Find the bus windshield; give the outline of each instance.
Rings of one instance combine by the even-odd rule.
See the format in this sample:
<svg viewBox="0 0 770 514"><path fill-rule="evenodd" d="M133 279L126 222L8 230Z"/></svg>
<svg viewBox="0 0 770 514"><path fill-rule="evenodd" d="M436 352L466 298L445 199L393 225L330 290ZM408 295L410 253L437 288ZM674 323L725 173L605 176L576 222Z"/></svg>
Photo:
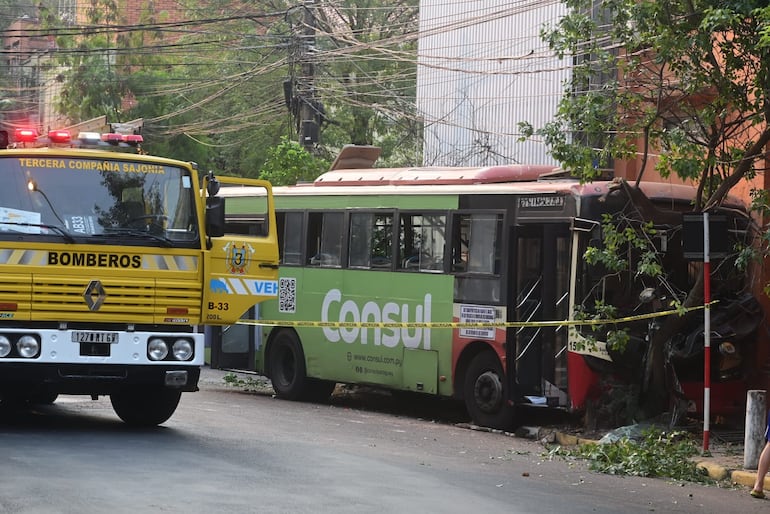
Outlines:
<svg viewBox="0 0 770 514"><path fill-rule="evenodd" d="M198 239L194 197L196 187L188 170L155 162L124 159L96 159L48 155L0 157L0 174L3 178L3 186L0 190L0 237L12 234L63 234L71 237L101 239L107 236L118 236L124 240L151 234L172 242L192 242Z"/></svg>

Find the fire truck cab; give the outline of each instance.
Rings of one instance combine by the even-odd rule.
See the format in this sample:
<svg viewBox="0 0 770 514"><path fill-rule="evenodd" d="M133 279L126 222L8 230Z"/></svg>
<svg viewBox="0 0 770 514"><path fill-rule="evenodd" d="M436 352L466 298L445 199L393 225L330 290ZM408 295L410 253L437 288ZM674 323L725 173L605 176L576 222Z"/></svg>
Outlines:
<svg viewBox="0 0 770 514"><path fill-rule="evenodd" d="M174 413L183 391L196 391L205 351L202 324L233 325L252 305L277 296L278 247L271 185L266 181L201 174L195 164L142 154L140 133L81 133L74 137L69 132L56 130L42 136L32 129L17 128L0 151L0 294L0 399L5 402L52 402L59 394L108 395L119 418L132 425L156 425L164 422ZM248 229L232 235L225 231L225 200L217 195L221 187L258 186L264 193L252 207L264 215Z"/></svg>

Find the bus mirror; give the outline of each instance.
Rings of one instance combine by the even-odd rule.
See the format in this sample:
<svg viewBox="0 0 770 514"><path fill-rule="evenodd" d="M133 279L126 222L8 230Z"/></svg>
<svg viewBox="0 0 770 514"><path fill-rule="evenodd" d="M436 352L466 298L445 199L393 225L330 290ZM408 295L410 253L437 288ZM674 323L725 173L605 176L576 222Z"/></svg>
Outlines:
<svg viewBox="0 0 770 514"><path fill-rule="evenodd" d="M206 200L206 229L209 237L222 237L225 233L225 199L220 197L208 197Z"/></svg>

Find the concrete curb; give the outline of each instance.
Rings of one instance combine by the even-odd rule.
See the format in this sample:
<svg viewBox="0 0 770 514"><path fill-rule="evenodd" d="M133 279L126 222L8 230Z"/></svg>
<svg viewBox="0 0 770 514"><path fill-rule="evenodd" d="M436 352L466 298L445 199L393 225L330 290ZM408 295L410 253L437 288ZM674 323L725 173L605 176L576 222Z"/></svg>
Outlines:
<svg viewBox="0 0 770 514"><path fill-rule="evenodd" d="M711 462L699 462L696 468L705 470L709 477L718 481L728 479L734 485L741 485L749 488L753 488L757 475L756 471L730 469L722 465ZM770 477L766 476L764 479L764 490L770 489Z"/></svg>
<svg viewBox="0 0 770 514"><path fill-rule="evenodd" d="M719 481L725 480L730 476L732 472L722 465L711 462L707 462L698 462L696 465L696 469L703 472L713 479ZM750 484L753 485L753 479Z"/></svg>
<svg viewBox="0 0 770 514"><path fill-rule="evenodd" d="M569 434L565 434L561 432L555 432L555 442L561 445L566 446L572 446L586 444L598 444L597 440L582 438Z"/></svg>
<svg viewBox="0 0 770 514"><path fill-rule="evenodd" d="M729 471L730 475L731 482L749 487L753 487L756 479L757 474L756 472L741 470L732 470L734 471ZM764 484L765 490L770 486L770 482L766 476L765 479Z"/></svg>

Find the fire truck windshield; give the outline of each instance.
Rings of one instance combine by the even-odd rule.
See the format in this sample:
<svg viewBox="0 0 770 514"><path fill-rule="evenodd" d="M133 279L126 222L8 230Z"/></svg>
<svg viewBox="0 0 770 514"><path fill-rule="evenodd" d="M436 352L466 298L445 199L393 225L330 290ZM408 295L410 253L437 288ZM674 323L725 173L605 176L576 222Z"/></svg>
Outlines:
<svg viewBox="0 0 770 514"><path fill-rule="evenodd" d="M9 156L0 158L0 175L2 182L0 189L0 236L12 234L46 234L100 240L110 236L120 237L122 242L131 243L131 239L145 239L150 236L175 244L188 245L198 240L194 195L197 187L187 170L157 162L126 159L98 159L79 157L37 154L28 156Z"/></svg>

